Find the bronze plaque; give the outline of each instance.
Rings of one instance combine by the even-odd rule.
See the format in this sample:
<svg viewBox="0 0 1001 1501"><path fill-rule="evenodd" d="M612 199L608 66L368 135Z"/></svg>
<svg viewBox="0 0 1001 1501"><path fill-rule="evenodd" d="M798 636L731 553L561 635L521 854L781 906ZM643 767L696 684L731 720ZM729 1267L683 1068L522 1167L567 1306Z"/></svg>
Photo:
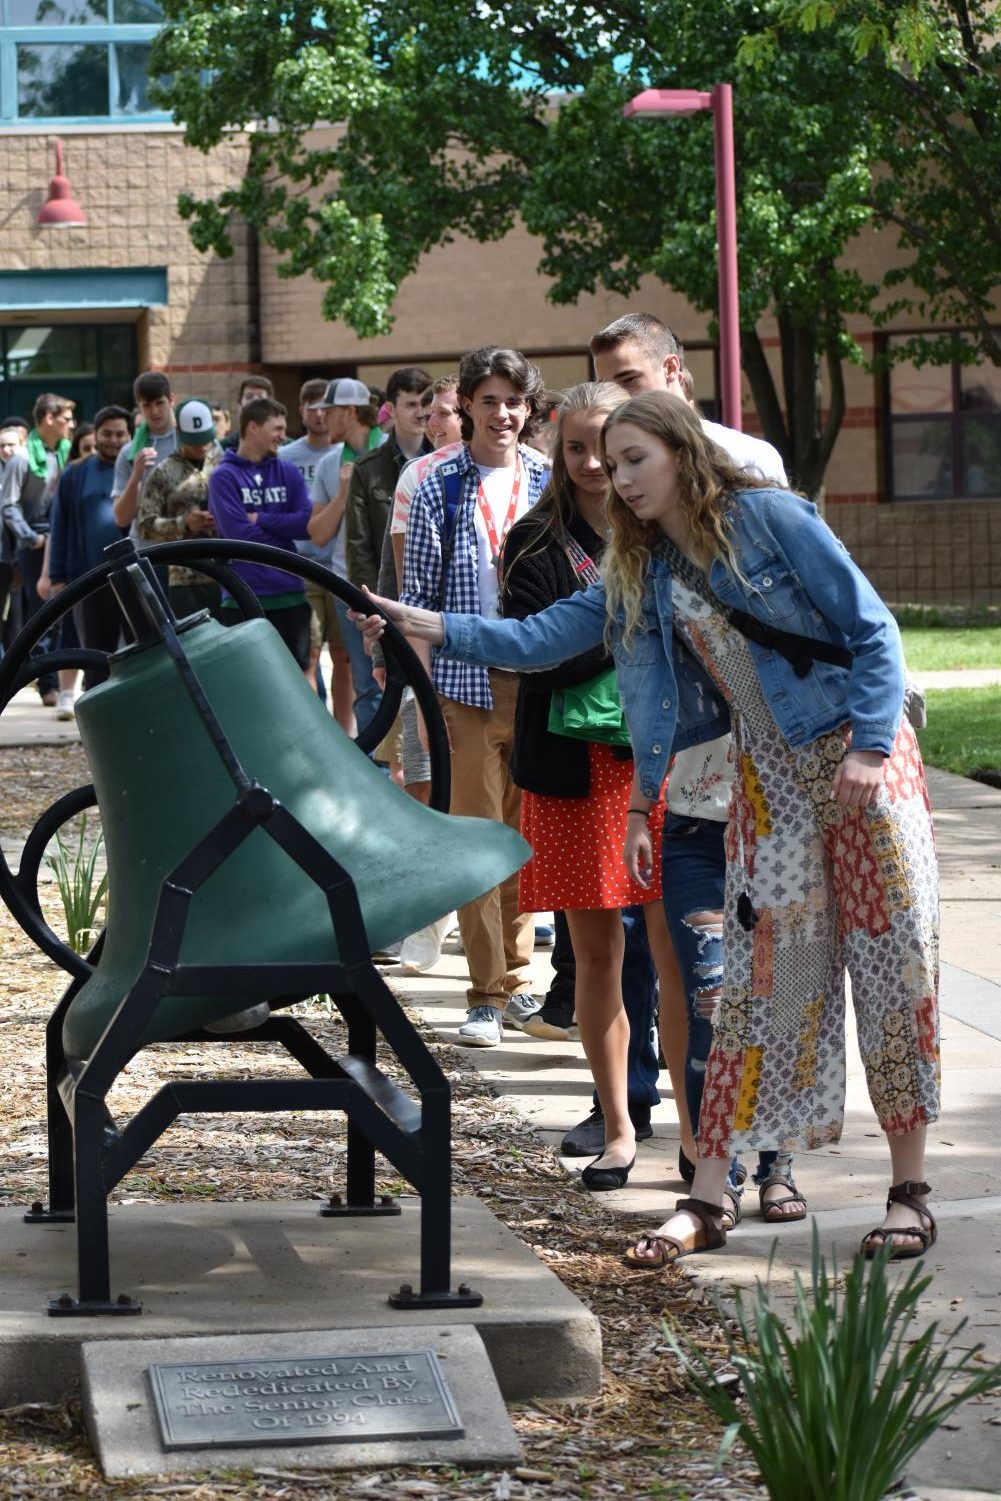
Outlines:
<svg viewBox="0 0 1001 1501"><path fill-rule="evenodd" d="M148 1373L163 1446L167 1450L347 1442L365 1443L387 1439L460 1436L464 1432L457 1408L432 1350L401 1353L273 1358L149 1366Z"/></svg>

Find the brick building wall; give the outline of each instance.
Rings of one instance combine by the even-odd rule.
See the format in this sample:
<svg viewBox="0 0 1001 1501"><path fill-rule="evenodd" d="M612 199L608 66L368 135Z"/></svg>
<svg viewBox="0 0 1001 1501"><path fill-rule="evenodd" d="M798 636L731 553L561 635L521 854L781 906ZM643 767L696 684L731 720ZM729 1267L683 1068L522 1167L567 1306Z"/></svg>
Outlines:
<svg viewBox="0 0 1001 1501"><path fill-rule="evenodd" d="M894 603L917 602L928 603L1001 604L1001 506L995 501L954 500L947 502L839 503L827 505L826 517L883 598Z"/></svg>
<svg viewBox="0 0 1001 1501"><path fill-rule="evenodd" d="M175 206L179 192L187 190L199 196L216 192L242 175L248 148L245 138L231 138L206 157L186 148L179 130L148 128L141 130L69 130L58 133L64 144L65 171L87 216L86 226L39 226L36 222L54 167L54 133L3 131L5 171L0 176L0 268L17 271L166 267L168 303L141 310L115 310L116 320L137 323L139 365L170 368L179 390L230 402L241 375L259 366L256 246L241 223L234 228L234 255L229 261L196 251ZM0 313L0 321L9 327L30 322L87 321L91 310L33 313L28 309Z"/></svg>
<svg viewBox="0 0 1001 1501"><path fill-rule="evenodd" d="M594 330L629 309L651 310L673 326L688 348L700 399L714 396L714 356L708 345L707 319L651 278L629 299L598 292L569 307L556 307L545 299L546 282L538 273L539 244L518 227L503 241L480 246L463 238L431 252L401 288L390 334L363 341L343 324L325 322L321 314L322 287L311 278L280 279L272 252L261 248L240 223L233 226L235 256L225 261L197 252L175 208L179 191L209 195L241 177L248 152L247 139L233 136L208 156L189 150L172 126L140 129L71 128L63 132L66 170L89 221L82 227L50 229L36 224L53 169L55 133L17 129L4 132L6 173L0 174L0 270L21 271L164 267L167 275L167 302L113 315L136 324L139 366L167 367L179 395L197 394L233 407L242 375L263 369L294 416L299 382L308 375L354 374L383 387L390 371L401 363L424 362L434 375L453 368L463 350L492 340L520 347L540 364L547 383L556 389L589 376L587 341ZM827 517L884 595L895 600L1001 602L1001 509L997 500L886 502L880 384L870 372L845 366L847 414L826 474ZM861 239L853 254L863 272L875 274L887 245L875 235ZM0 324L86 320L88 311L58 313L0 312ZM745 428L760 430L745 381ZM770 359L778 366L778 340L766 324L763 331ZM873 333L857 320L853 330L870 353Z"/></svg>

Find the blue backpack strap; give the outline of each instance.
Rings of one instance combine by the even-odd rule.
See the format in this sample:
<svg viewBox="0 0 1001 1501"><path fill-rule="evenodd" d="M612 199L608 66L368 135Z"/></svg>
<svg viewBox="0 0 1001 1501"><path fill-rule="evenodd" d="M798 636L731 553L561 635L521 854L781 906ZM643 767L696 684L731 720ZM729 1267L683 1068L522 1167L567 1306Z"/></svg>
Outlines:
<svg viewBox="0 0 1001 1501"><path fill-rule="evenodd" d="M463 477L457 465L452 463L441 466L440 472L443 478L444 498L444 513L443 536L450 541L454 536L456 513L462 497Z"/></svg>
<svg viewBox="0 0 1001 1501"><path fill-rule="evenodd" d="M457 463L453 461L442 465L436 470L443 483L443 518L441 538L441 569L438 608L443 611L444 606L447 577L454 545L458 509L461 503L464 477Z"/></svg>

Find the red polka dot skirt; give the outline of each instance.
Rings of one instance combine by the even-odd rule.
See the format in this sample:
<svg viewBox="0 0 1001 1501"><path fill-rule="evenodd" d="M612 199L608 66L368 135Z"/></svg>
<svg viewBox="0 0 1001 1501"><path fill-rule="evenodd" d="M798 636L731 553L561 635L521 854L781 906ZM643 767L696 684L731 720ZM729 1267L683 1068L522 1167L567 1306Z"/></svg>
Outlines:
<svg viewBox="0 0 1001 1501"><path fill-rule="evenodd" d="M563 798L523 792L521 803L521 834L533 847L533 857L520 874L519 905L521 911L613 909L636 904L645 904L661 899L661 844L664 815L662 799L652 809L649 822L653 843L653 882L647 889L629 879L623 854L634 762L617 758L610 746L589 743L591 790L587 798Z"/></svg>

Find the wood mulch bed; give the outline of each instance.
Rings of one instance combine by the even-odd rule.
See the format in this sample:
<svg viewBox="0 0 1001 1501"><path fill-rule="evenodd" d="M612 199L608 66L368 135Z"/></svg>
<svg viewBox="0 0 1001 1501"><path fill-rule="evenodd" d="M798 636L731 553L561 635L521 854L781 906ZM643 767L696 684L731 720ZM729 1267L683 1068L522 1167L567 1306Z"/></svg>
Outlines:
<svg viewBox="0 0 1001 1501"><path fill-rule="evenodd" d="M662 1322L725 1365L725 1342L718 1311L679 1269L656 1277L632 1272L622 1264L623 1230L594 1198L568 1180L555 1157L507 1101L496 1098L462 1053L424 1031L426 1041L449 1078L454 1104L456 1192L478 1195L596 1314L601 1322L604 1353L603 1390L596 1399L518 1404L510 1412L525 1453L520 1467L457 1471L414 1467L348 1472L282 1472L279 1449L268 1471L227 1470L224 1480L106 1483L93 1460L74 1395L56 1406L32 1406L0 1412L0 1498L185 1496L195 1501L330 1498L478 1497L602 1501L615 1497L663 1498L667 1501L761 1501L754 1467L737 1452L718 1473L715 1460L721 1434L715 1420L684 1388L662 1333ZM188 1197L225 1201L318 1198L338 1187L345 1144L342 1119L302 1111L289 1117L261 1116L249 1134L225 1116L184 1117L121 1184L115 1200L145 1203ZM5 911L0 911L0 1067L9 1083L0 1096L0 1129L4 1146L0 1201L11 1212L47 1195L42 1040L45 1021L62 989L62 973L33 948ZM89 779L79 746L6 749L0 757L0 831L5 841L21 839L53 797ZM148 1048L136 1058L108 1101L114 1115L127 1116L169 1075L191 1078L218 1071L218 1048L187 1044ZM296 1066L263 1044L229 1045L227 1074L254 1072L266 1050L269 1073ZM310 1029L336 1053L342 1023L326 1002L311 1002L307 1007ZM406 1187L389 1169L379 1183L385 1192ZM46 889L48 919L58 927L54 888Z"/></svg>

